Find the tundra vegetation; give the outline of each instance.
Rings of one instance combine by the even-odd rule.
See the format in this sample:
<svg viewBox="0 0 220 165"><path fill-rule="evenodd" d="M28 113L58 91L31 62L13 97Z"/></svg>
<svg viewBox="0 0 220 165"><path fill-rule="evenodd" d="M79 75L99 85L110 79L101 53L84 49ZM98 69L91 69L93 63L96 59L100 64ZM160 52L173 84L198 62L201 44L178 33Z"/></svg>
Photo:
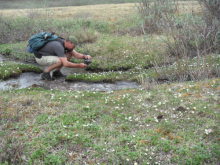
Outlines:
<svg viewBox="0 0 220 165"><path fill-rule="evenodd" d="M6 89L0 91L0 145L0 164L125 164L209 164L218 165L220 158L220 59L219 48L220 36L220 2L215 0L180 1L172 0L146 0L119 2L124 4L113 4L117 1L106 1L92 0L89 5L87 1L34 1L21 0L17 1L1 1L0 20L0 53L9 59L0 63L0 79L4 80L8 78L18 76L23 72L28 71L40 73L41 69L34 65L34 56L26 51L27 41L34 34L43 31L57 32L56 34L65 38L74 34L79 40L80 46L75 49L84 54L91 54L93 63L87 68L87 73L82 74L76 73L67 77L67 81L106 82L112 82L124 80L140 82L142 88L107 92L83 91L71 91L49 90L33 86L25 89ZM31 63L28 65L12 62L15 59ZM74 59L75 63L81 60Z"/></svg>

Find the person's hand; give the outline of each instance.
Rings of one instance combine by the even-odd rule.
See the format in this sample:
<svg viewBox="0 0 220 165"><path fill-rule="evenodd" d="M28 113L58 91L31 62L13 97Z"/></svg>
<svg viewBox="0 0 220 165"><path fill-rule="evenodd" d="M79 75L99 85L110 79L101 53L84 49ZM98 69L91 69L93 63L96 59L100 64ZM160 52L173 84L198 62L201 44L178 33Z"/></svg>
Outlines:
<svg viewBox="0 0 220 165"><path fill-rule="evenodd" d="M84 68L88 66L89 65L83 64L85 63L80 63L79 66L79 68Z"/></svg>
<svg viewBox="0 0 220 165"><path fill-rule="evenodd" d="M91 60L91 56L89 55L84 55L84 58L89 58L87 59Z"/></svg>

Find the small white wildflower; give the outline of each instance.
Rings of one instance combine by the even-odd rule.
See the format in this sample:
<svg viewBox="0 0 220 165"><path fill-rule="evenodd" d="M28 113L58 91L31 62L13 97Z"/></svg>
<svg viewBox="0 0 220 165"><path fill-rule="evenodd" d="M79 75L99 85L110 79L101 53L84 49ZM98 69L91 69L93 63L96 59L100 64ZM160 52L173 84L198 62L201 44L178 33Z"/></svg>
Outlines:
<svg viewBox="0 0 220 165"><path fill-rule="evenodd" d="M214 131L211 129L205 129L205 132L207 135L211 133L212 132Z"/></svg>

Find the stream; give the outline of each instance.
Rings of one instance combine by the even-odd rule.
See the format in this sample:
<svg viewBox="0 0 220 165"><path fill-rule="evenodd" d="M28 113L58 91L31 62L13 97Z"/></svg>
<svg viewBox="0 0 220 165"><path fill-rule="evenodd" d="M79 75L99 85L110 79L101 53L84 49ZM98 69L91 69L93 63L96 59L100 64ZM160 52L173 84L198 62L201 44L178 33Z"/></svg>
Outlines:
<svg viewBox="0 0 220 165"><path fill-rule="evenodd" d="M122 81L114 83L95 83L75 82L66 82L64 78L58 78L54 81L46 81L41 79L41 74L36 73L32 72L24 72L26 73L22 73L19 77L15 78L11 78L6 80L0 81L0 91L3 90L7 90L13 88L18 88L18 89L34 87L42 87L49 90L65 90L86 91L114 91L123 89L140 88L140 84L139 84L135 82ZM76 73L86 73L85 69L77 68L70 68L64 67L60 70L63 74L68 75ZM4 57L4 56L0 55L0 61L8 60ZM38 66L42 69L45 69L45 66L40 66L36 64L33 64Z"/></svg>

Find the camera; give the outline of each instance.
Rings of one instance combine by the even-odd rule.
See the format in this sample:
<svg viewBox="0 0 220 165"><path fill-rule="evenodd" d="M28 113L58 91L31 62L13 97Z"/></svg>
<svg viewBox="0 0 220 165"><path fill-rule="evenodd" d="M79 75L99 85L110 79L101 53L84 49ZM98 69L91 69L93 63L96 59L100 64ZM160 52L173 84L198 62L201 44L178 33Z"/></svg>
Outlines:
<svg viewBox="0 0 220 165"><path fill-rule="evenodd" d="M87 65L91 64L93 62L87 58L85 58L84 63Z"/></svg>

